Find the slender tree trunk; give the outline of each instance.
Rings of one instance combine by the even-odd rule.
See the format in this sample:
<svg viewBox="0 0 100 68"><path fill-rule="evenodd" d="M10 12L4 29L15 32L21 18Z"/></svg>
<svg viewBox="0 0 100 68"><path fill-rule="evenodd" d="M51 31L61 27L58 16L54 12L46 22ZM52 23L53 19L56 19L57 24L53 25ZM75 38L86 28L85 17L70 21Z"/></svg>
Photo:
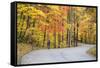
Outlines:
<svg viewBox="0 0 100 68"><path fill-rule="evenodd" d="M62 44L64 39L63 31L62 32ZM64 27L64 26L62 22L62 27Z"/></svg>
<svg viewBox="0 0 100 68"><path fill-rule="evenodd" d="M66 39L67 43L67 46L70 47L71 39L70 33L70 29L68 27L67 32L67 41ZM70 24L71 22L71 6L70 9L68 13L68 18L67 16L68 20L67 23Z"/></svg>
<svg viewBox="0 0 100 68"><path fill-rule="evenodd" d="M86 43L88 43L88 33L86 31Z"/></svg>
<svg viewBox="0 0 100 68"><path fill-rule="evenodd" d="M21 39L21 42L26 42L26 41L22 41L25 40L24 36L25 36L26 31L23 32L21 31L20 34L19 38ZM20 17L22 20L19 21L22 23L22 26L21 27L23 27L24 24L24 21L26 21L27 19L25 15L23 15L23 13L21 13L21 17ZM21 30L23 30L21 29ZM29 22L29 21L28 21Z"/></svg>
<svg viewBox="0 0 100 68"><path fill-rule="evenodd" d="M67 41L68 47L70 47L70 32L68 28L67 33L67 39L68 43Z"/></svg>
<svg viewBox="0 0 100 68"><path fill-rule="evenodd" d="M49 34L47 32L47 48L50 49L50 43Z"/></svg>
<svg viewBox="0 0 100 68"><path fill-rule="evenodd" d="M64 39L64 37L63 32L62 34L62 43Z"/></svg>
<svg viewBox="0 0 100 68"><path fill-rule="evenodd" d="M54 48L56 48L56 24L54 24Z"/></svg>
<svg viewBox="0 0 100 68"><path fill-rule="evenodd" d="M76 14L74 12L74 45L76 48L77 44L77 32L78 34L77 30L78 32L77 28L77 24L76 21L77 23L76 18ZM75 12L75 9L74 10Z"/></svg>
<svg viewBox="0 0 100 68"><path fill-rule="evenodd" d="M30 26L30 21L29 23L30 18L31 17L27 16L27 30Z"/></svg>
<svg viewBox="0 0 100 68"><path fill-rule="evenodd" d="M43 46L42 47L46 46L45 45L46 33L46 26L45 28L44 37L43 42Z"/></svg>
<svg viewBox="0 0 100 68"><path fill-rule="evenodd" d="M85 34L85 44L86 42L86 32Z"/></svg>
<svg viewBox="0 0 100 68"><path fill-rule="evenodd" d="M61 36L58 32L58 48L60 48L60 44Z"/></svg>
<svg viewBox="0 0 100 68"><path fill-rule="evenodd" d="M26 31L30 26L30 17L28 16L26 16L26 25L27 23ZM30 36L27 40L28 43L30 43Z"/></svg>
<svg viewBox="0 0 100 68"><path fill-rule="evenodd" d="M56 32L54 32L54 48L56 48Z"/></svg>
<svg viewBox="0 0 100 68"><path fill-rule="evenodd" d="M76 35L75 28L76 30L75 25L75 19L74 21L74 45L76 48Z"/></svg>
<svg viewBox="0 0 100 68"><path fill-rule="evenodd" d="M81 44L82 42L82 35L81 37Z"/></svg>
<svg viewBox="0 0 100 68"><path fill-rule="evenodd" d="M77 42L78 44L78 26L79 26L77 21L77 29L76 40L76 46L78 46Z"/></svg>
<svg viewBox="0 0 100 68"><path fill-rule="evenodd" d="M66 37L66 48L68 45L68 30L65 32L67 32Z"/></svg>
<svg viewBox="0 0 100 68"><path fill-rule="evenodd" d="M22 31L20 31L19 36L19 41L22 42ZM20 21L22 24L23 20L23 13L21 13L20 17ZM20 23L19 22L19 24L20 24ZM23 24L22 25L23 27ZM22 30L22 29L21 28L21 30Z"/></svg>
<svg viewBox="0 0 100 68"><path fill-rule="evenodd" d="M90 43L90 36L89 25L88 26L88 43Z"/></svg>
<svg viewBox="0 0 100 68"><path fill-rule="evenodd" d="M39 39L37 39L37 47L39 47Z"/></svg>

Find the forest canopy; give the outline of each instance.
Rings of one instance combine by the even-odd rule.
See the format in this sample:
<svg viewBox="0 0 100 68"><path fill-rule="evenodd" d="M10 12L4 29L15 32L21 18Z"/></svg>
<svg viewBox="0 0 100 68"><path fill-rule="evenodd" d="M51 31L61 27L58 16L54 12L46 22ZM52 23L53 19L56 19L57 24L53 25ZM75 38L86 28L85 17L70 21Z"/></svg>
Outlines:
<svg viewBox="0 0 100 68"><path fill-rule="evenodd" d="M78 43L85 43L92 44L96 44L96 8L94 7L86 7L68 6L51 5L33 4L24 4L18 3L17 6L17 43L25 43L30 44L34 47L45 48L58 48L73 47L78 46Z"/></svg>

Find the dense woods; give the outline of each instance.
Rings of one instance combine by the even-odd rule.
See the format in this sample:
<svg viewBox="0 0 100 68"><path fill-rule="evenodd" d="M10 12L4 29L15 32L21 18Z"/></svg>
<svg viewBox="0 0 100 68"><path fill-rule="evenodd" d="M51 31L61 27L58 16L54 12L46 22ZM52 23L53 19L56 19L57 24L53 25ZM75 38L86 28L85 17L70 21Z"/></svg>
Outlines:
<svg viewBox="0 0 100 68"><path fill-rule="evenodd" d="M96 44L96 8L90 7L83 7L65 6L48 5L32 4L19 4L21 3L17 4L17 43L30 44L33 48L37 47L42 48L49 48L47 49L54 48L61 48L70 47L74 47L78 46L78 43L85 43L92 44Z"/></svg>

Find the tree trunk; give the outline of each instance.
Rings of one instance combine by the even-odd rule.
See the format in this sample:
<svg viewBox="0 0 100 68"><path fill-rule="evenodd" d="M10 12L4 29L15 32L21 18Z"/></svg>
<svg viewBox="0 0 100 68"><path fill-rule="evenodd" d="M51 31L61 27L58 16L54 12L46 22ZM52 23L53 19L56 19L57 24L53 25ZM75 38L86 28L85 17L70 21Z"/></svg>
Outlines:
<svg viewBox="0 0 100 68"><path fill-rule="evenodd" d="M54 48L56 48L56 32L54 32Z"/></svg>
<svg viewBox="0 0 100 68"><path fill-rule="evenodd" d="M43 46L42 47L46 46L45 45L46 33L46 26L45 28L44 37L43 42Z"/></svg>
<svg viewBox="0 0 100 68"><path fill-rule="evenodd" d="M70 39L70 32L68 28L67 33L67 39L68 43L67 41L68 47L70 47L71 40Z"/></svg>
<svg viewBox="0 0 100 68"><path fill-rule="evenodd" d="M58 32L58 48L60 48L60 44L61 36Z"/></svg>
<svg viewBox="0 0 100 68"><path fill-rule="evenodd" d="M71 39L69 38L71 38L70 34L70 30L71 29L67 28L67 38L66 43L68 44L65 44L69 47L70 47ZM67 16L68 20L67 23L70 24L71 24L71 6L70 9L68 13L68 18Z"/></svg>
<svg viewBox="0 0 100 68"><path fill-rule="evenodd" d="M79 26L77 21L77 28L76 39L76 46L78 46L78 43L77 45L78 41L78 28Z"/></svg>
<svg viewBox="0 0 100 68"><path fill-rule="evenodd" d="M47 32L47 48L50 49L50 43L49 34Z"/></svg>
<svg viewBox="0 0 100 68"><path fill-rule="evenodd" d="M27 18L27 29L28 29L30 25L29 21L30 17L28 15Z"/></svg>

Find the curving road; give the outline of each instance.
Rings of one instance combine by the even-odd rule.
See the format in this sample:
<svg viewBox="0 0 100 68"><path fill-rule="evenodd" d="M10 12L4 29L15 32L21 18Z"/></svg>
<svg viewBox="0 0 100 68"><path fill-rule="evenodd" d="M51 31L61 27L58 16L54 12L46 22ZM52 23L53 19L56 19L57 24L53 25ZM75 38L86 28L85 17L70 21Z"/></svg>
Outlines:
<svg viewBox="0 0 100 68"><path fill-rule="evenodd" d="M44 49L33 51L27 54L22 57L21 64L30 64L45 63L60 62L64 62L79 61L92 60L96 60L96 57L94 57L86 53L88 49L96 45L81 44L78 45L81 45L77 47L67 48L52 49Z"/></svg>

